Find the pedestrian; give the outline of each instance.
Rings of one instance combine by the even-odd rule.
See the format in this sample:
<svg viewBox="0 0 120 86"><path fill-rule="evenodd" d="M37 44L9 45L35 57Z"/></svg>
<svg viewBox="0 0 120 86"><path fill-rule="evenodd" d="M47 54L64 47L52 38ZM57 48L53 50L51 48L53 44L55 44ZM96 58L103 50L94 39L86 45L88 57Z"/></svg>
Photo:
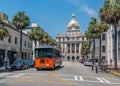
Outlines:
<svg viewBox="0 0 120 86"><path fill-rule="evenodd" d="M10 66L10 63L9 58L5 58L5 69L9 70Z"/></svg>
<svg viewBox="0 0 120 86"><path fill-rule="evenodd" d="M112 65L112 61L113 62L111 57L110 60L110 65Z"/></svg>

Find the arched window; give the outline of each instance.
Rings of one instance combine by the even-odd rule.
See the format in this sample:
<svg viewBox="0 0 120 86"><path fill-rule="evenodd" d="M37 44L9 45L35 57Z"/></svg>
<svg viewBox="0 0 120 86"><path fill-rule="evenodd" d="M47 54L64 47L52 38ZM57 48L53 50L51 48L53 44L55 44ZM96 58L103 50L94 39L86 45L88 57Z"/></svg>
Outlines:
<svg viewBox="0 0 120 86"><path fill-rule="evenodd" d="M72 61L76 60L75 59L74 55L73 57L72 55Z"/></svg>
<svg viewBox="0 0 120 86"><path fill-rule="evenodd" d="M80 59L78 55L76 58L78 62L79 58Z"/></svg>
<svg viewBox="0 0 120 86"><path fill-rule="evenodd" d="M70 56L69 57L68 55L67 60L70 61Z"/></svg>

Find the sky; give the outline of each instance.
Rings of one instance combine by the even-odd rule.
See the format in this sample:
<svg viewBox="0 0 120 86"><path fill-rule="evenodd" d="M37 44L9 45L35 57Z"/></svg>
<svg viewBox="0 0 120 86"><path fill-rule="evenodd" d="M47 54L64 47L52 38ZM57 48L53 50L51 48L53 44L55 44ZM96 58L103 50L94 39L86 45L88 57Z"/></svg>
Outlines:
<svg viewBox="0 0 120 86"><path fill-rule="evenodd" d="M30 21L31 23L35 23L39 24L41 28L48 33L52 38L55 38L57 34L66 34L67 30L67 26L71 19L71 16L73 12L76 16L76 19L78 22L80 26L80 33L83 33L88 29L88 25L92 16L93 17L99 18L98 12L101 7L102 7L105 0L0 0L0 12L3 12L8 15L9 19L9 21L12 21L13 16L17 14L19 11L23 11L25 12L28 17L29 15ZM30 25L31 27L31 24Z"/></svg>

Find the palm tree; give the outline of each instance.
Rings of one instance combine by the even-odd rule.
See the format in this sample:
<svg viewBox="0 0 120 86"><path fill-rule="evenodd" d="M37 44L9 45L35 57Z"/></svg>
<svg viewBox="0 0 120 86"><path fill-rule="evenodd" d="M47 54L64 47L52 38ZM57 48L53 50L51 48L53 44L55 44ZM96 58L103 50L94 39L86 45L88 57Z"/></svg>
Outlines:
<svg viewBox="0 0 120 86"><path fill-rule="evenodd" d="M101 20L107 22L108 24L112 24L114 28L114 36L115 34L114 41L114 68L117 69L117 26L120 19L120 4L119 6L120 2L119 0L106 0L104 3L103 7L99 10L99 15L101 19Z"/></svg>
<svg viewBox="0 0 120 86"><path fill-rule="evenodd" d="M26 28L30 23L30 19L29 18L25 13L26 12L19 12L13 17L12 22L20 31L20 57L22 60L22 30Z"/></svg>
<svg viewBox="0 0 120 86"><path fill-rule="evenodd" d="M88 27L89 39L92 39L93 41L93 52L92 50L93 58L93 64L94 66L95 56L95 39L99 38L98 37L98 33L97 35L98 31L98 20L95 18L91 18L91 20Z"/></svg>
<svg viewBox="0 0 120 86"><path fill-rule="evenodd" d="M33 27L30 32L29 35L28 35L30 40L33 41L34 41L35 47L37 46L37 41L38 41L42 40L43 36L43 32L40 27Z"/></svg>
<svg viewBox="0 0 120 86"><path fill-rule="evenodd" d="M4 27L5 26L4 22L2 22L1 16L0 18L0 36L2 36L6 37L10 34L9 33Z"/></svg>
<svg viewBox="0 0 120 86"><path fill-rule="evenodd" d="M61 49L61 45L59 44L57 44L57 47L60 51Z"/></svg>
<svg viewBox="0 0 120 86"><path fill-rule="evenodd" d="M99 57L99 61L101 66L101 35L102 33L107 31L109 28L108 24L103 21L102 21L98 23L98 39L100 39L100 44L99 49L100 47L100 52L99 55L100 53Z"/></svg>
<svg viewBox="0 0 120 86"><path fill-rule="evenodd" d="M57 46L57 44L55 39L52 39L51 42L52 47L53 46Z"/></svg>

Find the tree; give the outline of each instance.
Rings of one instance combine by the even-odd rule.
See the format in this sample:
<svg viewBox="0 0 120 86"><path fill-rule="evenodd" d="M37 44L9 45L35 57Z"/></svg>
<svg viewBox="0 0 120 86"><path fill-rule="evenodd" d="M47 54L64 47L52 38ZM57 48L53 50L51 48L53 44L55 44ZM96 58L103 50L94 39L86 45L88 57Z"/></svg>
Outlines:
<svg viewBox="0 0 120 86"><path fill-rule="evenodd" d="M98 20L95 18L91 18L91 20L88 27L89 39L93 40L93 52L92 50L93 58L93 64L94 66L95 56L95 39L99 38L98 37Z"/></svg>
<svg viewBox="0 0 120 86"><path fill-rule="evenodd" d="M30 32L29 35L28 35L30 40L33 41L34 41L35 46L36 48L37 42L38 41L42 40L43 36L43 32L40 27L33 27Z"/></svg>
<svg viewBox="0 0 120 86"><path fill-rule="evenodd" d="M8 30L4 28L5 25L1 18L1 15L0 17L0 36L2 36L7 37L9 34Z"/></svg>
<svg viewBox="0 0 120 86"><path fill-rule="evenodd" d="M82 42L81 53L82 55L86 55L86 57L88 53L89 55L90 51L90 46L88 42L86 41L84 42Z"/></svg>
<svg viewBox="0 0 120 86"><path fill-rule="evenodd" d="M107 31L109 28L108 24L103 21L102 21L98 23L98 39L100 39L100 45L99 49L100 47L99 60L101 66L101 35L102 33Z"/></svg>
<svg viewBox="0 0 120 86"><path fill-rule="evenodd" d="M20 30L20 57L22 60L22 30L26 28L28 25L29 27L30 21L29 17L24 13L26 12L19 12L13 17L12 22L17 28L18 29Z"/></svg>
<svg viewBox="0 0 120 86"><path fill-rule="evenodd" d="M114 36L115 34L114 41L114 68L117 69L117 26L120 19L120 1L118 0L106 0L104 3L103 7L101 9L100 7L99 14L99 15L102 21L104 21L109 24L112 24L114 28Z"/></svg>

